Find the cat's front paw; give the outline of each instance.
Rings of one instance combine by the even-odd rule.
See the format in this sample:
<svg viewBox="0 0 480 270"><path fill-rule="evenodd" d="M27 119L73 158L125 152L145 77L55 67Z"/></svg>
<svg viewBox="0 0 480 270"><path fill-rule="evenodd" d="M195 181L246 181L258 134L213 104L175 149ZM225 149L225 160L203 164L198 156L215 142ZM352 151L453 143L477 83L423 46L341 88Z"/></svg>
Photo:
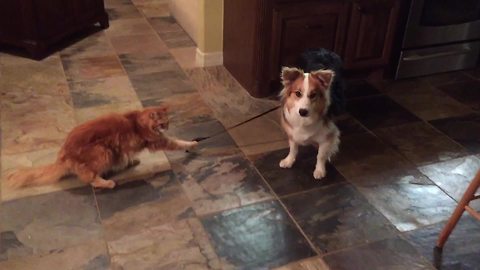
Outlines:
<svg viewBox="0 0 480 270"><path fill-rule="evenodd" d="M197 147L198 146L198 142L196 141L191 141L187 143L185 149L187 150L191 150Z"/></svg>

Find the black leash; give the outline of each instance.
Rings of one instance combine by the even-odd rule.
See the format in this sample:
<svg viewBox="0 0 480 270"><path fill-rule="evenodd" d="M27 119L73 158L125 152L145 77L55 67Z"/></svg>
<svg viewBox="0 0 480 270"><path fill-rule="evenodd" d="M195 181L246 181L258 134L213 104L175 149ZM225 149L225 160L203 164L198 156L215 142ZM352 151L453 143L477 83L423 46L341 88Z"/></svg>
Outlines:
<svg viewBox="0 0 480 270"><path fill-rule="evenodd" d="M281 107L281 105L278 105L273 108L266 111L260 114L241 122L233 126L227 128L223 130L222 131L209 136L203 137L198 137L193 139L193 141L197 141L198 142L212 138L227 132L232 129L238 127L256 119L265 115Z"/></svg>

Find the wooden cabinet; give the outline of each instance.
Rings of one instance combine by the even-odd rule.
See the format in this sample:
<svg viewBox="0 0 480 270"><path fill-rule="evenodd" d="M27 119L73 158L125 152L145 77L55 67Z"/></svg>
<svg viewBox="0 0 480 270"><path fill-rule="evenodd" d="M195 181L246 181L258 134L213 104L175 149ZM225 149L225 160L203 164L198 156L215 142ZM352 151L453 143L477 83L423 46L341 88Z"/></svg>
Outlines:
<svg viewBox="0 0 480 270"><path fill-rule="evenodd" d="M335 51L342 51L343 49L348 16L348 10L344 1L332 0L320 2L306 2L293 5L291 3L275 6L273 13L272 36L272 49L270 59L272 60L270 68L270 80L278 79L281 66L297 65L298 56L307 49L323 47Z"/></svg>
<svg viewBox="0 0 480 270"><path fill-rule="evenodd" d="M108 16L104 8L103 0L50 0L46 1L40 0L0 0L0 44L7 44L25 48L33 58L38 59L46 56L49 50L49 46L59 41L63 38L81 29L98 22L102 28L108 28Z"/></svg>
<svg viewBox="0 0 480 270"><path fill-rule="evenodd" d="M54 37L57 33L66 32L75 25L75 17L73 16L74 8L71 1L59 0L50 0L48 1L43 1L43 4L34 5L35 10L34 16L36 17L37 35L44 39L48 39Z"/></svg>
<svg viewBox="0 0 480 270"><path fill-rule="evenodd" d="M345 50L343 54L344 64L346 69L371 68L384 66L389 63L395 32L397 25L400 8L400 1L396 0L355 0L351 9L351 13L346 42Z"/></svg>
<svg viewBox="0 0 480 270"><path fill-rule="evenodd" d="M224 0L224 65L241 84L255 97L269 96L280 89L279 76L281 67L287 65L296 65L299 57L303 51L322 47L334 51L343 58L346 69L350 71L362 71L376 68L380 69L389 64L392 45L396 32L399 13L400 0Z"/></svg>

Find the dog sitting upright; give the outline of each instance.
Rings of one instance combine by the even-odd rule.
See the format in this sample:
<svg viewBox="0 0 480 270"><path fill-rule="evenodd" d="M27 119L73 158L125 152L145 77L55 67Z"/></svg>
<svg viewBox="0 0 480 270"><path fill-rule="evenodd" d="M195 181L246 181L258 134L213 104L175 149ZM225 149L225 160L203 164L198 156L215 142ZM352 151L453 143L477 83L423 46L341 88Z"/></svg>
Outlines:
<svg viewBox="0 0 480 270"><path fill-rule="evenodd" d="M318 147L317 161L313 175L315 179L321 179L326 175L325 162L338 150L340 133L337 127L328 115L329 108L331 101L330 89L335 75L333 70L326 69L322 69L305 73L302 69L283 67L281 75L282 83L284 87L280 94L282 103L282 115L281 122L284 129L288 136L290 150L288 155L278 164L283 168L289 168L294 164L298 151L298 146L312 144Z"/></svg>

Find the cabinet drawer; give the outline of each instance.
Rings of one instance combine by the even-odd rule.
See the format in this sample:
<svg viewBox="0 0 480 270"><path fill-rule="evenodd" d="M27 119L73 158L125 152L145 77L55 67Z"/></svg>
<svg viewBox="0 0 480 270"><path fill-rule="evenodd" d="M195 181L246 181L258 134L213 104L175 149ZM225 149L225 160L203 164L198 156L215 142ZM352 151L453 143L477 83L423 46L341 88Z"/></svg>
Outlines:
<svg viewBox="0 0 480 270"><path fill-rule="evenodd" d="M322 47L336 52L341 53L345 37L348 12L348 5L343 1L333 1L311 2L279 5L274 9L273 18L272 49L271 53L272 65L270 69L271 79L277 79L279 73L282 66L296 65L299 57L305 50L318 48Z"/></svg>

